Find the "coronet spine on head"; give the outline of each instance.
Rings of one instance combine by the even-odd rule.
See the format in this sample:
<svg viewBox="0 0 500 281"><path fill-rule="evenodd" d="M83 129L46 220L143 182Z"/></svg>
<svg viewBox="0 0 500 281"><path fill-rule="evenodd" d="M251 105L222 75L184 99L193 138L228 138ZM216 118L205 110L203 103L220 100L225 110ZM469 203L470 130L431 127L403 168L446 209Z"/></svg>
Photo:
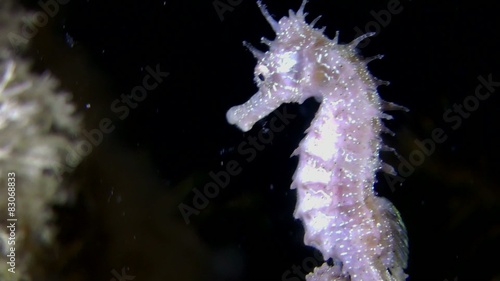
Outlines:
<svg viewBox="0 0 500 281"><path fill-rule="evenodd" d="M261 12L264 16L273 29L275 33L279 33L280 29L280 25L279 24L270 14L266 8L266 7L263 3L262 5L262 1L258 0L257 4ZM307 14L308 13L304 13L305 6L307 2L307 0L303 0L303 1L300 7L296 13L295 13L290 8L289 13L289 17L291 18L295 16L302 18L304 18Z"/></svg>

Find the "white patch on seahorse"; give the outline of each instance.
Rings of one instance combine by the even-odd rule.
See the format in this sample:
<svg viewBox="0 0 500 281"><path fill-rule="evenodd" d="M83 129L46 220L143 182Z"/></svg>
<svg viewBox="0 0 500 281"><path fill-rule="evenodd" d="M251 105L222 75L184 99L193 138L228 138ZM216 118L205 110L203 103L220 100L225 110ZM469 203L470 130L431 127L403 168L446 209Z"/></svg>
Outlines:
<svg viewBox="0 0 500 281"><path fill-rule="evenodd" d="M403 281L407 276L402 270L407 267L408 248L406 231L398 212L389 201L374 194L375 174L385 166L379 158L379 152L382 146L380 135L383 127L381 118L391 118L381 110L402 108L380 99L376 89L382 83L369 74L366 65L371 59L362 59L356 53L355 46L371 34L366 34L345 45L338 44L338 34L332 41L323 35L323 29L317 29L306 23L304 9L307 1L304 0L297 13L291 12L277 22L272 18L260 1L256 2L276 33L275 41L262 39L269 47L268 52L262 52L245 43L258 60L255 70L255 80L260 90L245 103L231 108L227 113L227 121L245 131L249 131L256 122L284 103L301 103L312 96L321 101L321 105L304 138L294 153L299 156L299 163L293 178L292 188L297 189L297 202L294 217L301 219L305 228L304 243L318 248L326 259L333 258L334 266L329 266L327 262L306 277L311 281L337 280L366 281Z"/></svg>

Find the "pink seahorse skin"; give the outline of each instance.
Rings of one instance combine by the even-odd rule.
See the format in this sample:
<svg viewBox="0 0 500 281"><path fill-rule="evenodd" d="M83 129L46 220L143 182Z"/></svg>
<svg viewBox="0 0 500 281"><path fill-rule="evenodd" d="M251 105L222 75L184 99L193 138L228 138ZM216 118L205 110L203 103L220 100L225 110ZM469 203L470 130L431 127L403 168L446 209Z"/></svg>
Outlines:
<svg viewBox="0 0 500 281"><path fill-rule="evenodd" d="M342 280L363 281L403 281L407 276L403 270L407 264L408 248L406 232L398 212L390 202L374 194L375 175L384 165L379 158L382 142L380 136L382 129L381 119L391 117L383 113L382 108L385 102L380 99L376 89L380 83L370 75L366 67L367 60L361 59L355 52L356 45L370 34L358 38L349 44L339 45L336 38L332 41L323 35L323 30L317 29L305 22L305 0L297 12L290 11L289 15L276 22L259 1L258 6L276 33L275 41L263 40L270 48L265 53L248 46L258 60L255 70L255 80L259 88L258 92L246 103L231 108L227 113L228 122L236 125L244 131L248 131L259 120L284 103L301 103L309 97L314 97L321 101L321 105L304 138L294 153L299 156L299 163L293 178L292 188L297 189L297 202L294 216L303 222L305 230L304 243L320 250L326 260L333 259L334 267L325 263L305 278L310 281Z"/></svg>

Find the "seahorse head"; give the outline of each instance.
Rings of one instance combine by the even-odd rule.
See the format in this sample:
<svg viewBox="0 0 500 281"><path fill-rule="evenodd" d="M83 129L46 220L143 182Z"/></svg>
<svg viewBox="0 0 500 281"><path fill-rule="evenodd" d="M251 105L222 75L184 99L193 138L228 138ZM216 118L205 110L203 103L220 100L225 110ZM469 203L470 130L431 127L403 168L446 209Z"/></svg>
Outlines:
<svg viewBox="0 0 500 281"><path fill-rule="evenodd" d="M319 17L310 24L304 20L307 14L303 12L306 2L305 0L297 12L289 11L288 17L282 17L279 21L275 21L259 0L258 5L263 15L276 33L276 38L272 41L265 39L261 40L269 46L269 50L264 53L247 44L246 45L258 60L254 72L255 80L260 92L266 95L271 95L283 102L301 102L313 95L320 96L319 89L333 79L331 69L327 70L325 66L325 62L334 58L328 58L328 53L335 47L339 48L337 41L328 39L323 33L323 29L317 29L313 27Z"/></svg>
<svg viewBox="0 0 500 281"><path fill-rule="evenodd" d="M288 17L283 17L278 21L274 20L261 2L257 2L262 13L275 32L277 37L272 41L262 38L262 42L269 46L269 50L264 53L247 43L244 43L257 59L257 63L254 70L254 79L258 87L258 92L245 104L231 108L226 115L230 124L236 124L244 131L249 130L257 120L261 119L283 103L296 102L300 103L312 96L322 96L317 86L326 81L324 68L321 64L322 57L328 57L318 53L318 48L322 48L324 53L328 52L336 43L324 36L321 29L314 29L313 26L316 20L309 24L305 21L304 7L307 1L304 0L297 12L290 11Z"/></svg>

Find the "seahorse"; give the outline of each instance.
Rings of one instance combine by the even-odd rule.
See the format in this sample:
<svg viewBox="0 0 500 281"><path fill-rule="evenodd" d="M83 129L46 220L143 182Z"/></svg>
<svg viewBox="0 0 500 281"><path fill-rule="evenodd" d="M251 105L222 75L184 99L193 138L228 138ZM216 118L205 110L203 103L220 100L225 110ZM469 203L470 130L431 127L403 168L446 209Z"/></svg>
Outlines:
<svg viewBox="0 0 500 281"><path fill-rule="evenodd" d="M307 1L303 1L297 12L290 10L288 17L283 17L278 21L274 20L262 3L258 0L257 5L277 35L273 41L262 37L262 42L270 48L264 53L244 41L245 46L250 50L258 61L254 71L258 91L244 104L230 108L226 115L228 122L236 125L243 131L249 131L257 121L263 118L284 103L302 103L310 97L316 98L321 104L303 139L293 154L299 156L298 166L294 174L291 188L297 190L297 201L294 216L302 221L305 231L304 243L319 250L325 260L333 262L332 266L326 262L305 277L310 281L330 280L347 281L403 281L408 277L403 270L407 267L408 251L408 241L405 227L397 210L386 198L376 196L374 189L376 173L381 170L390 173L392 168L379 159L379 152L385 147L380 136L385 128L381 121L392 117L383 111L406 108L381 100L377 91L377 87L386 83L373 77L367 69L367 63L382 56L363 58L357 54L356 46L364 39L375 34L369 33L361 36L346 44L338 44L338 31L333 40L324 35L324 28L314 28L319 17L309 24L305 21L304 9Z"/></svg>

